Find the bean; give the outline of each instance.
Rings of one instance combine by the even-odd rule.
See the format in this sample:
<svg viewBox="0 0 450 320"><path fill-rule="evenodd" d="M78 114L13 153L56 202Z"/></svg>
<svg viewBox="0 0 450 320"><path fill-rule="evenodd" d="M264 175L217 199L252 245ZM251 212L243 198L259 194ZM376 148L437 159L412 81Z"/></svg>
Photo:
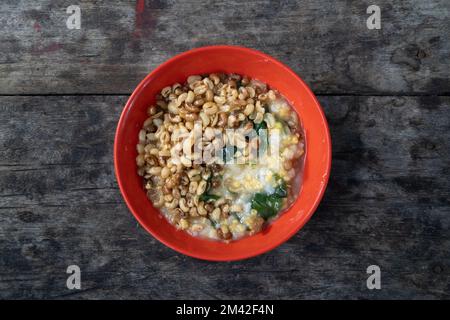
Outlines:
<svg viewBox="0 0 450 320"><path fill-rule="evenodd" d="M198 185L196 192L197 195L201 195L205 192L207 184L208 183L204 180L202 180Z"/></svg>

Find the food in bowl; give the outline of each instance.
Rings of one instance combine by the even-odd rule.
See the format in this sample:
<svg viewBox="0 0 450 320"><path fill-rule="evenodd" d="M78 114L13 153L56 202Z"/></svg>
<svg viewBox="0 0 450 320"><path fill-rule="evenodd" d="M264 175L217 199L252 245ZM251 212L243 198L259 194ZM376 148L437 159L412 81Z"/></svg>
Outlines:
<svg viewBox="0 0 450 320"><path fill-rule="evenodd" d="M205 76L191 75L183 85L178 83L163 88L156 98L156 104L148 107L148 116L139 132L136 163L148 197L171 224L196 236L229 242L259 232L293 203L299 192L305 145L303 132L297 114L284 97L274 89L257 80L235 74L210 74Z"/></svg>

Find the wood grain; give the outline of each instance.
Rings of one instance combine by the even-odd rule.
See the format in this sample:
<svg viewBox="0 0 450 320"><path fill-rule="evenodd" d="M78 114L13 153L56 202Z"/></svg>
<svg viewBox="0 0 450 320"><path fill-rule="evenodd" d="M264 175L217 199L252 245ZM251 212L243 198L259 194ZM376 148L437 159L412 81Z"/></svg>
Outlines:
<svg viewBox="0 0 450 320"><path fill-rule="evenodd" d="M168 1L155 0L145 1L78 1L82 11L82 26L80 30L67 30L66 25L66 8L73 2L44 0L30 2L25 0L5 0L0 3L0 78L0 94L127 94L155 67L174 55L195 47L214 44L228 44L241 45L261 50L281 60L299 74L318 94L363 94L367 95L430 94L449 95L450 81L449 55L450 49L450 2L446 0L423 1L419 0L392 1L380 0L375 3L381 7L382 30L370 30L366 27L367 7L373 2L359 1L266 1L259 0L237 1L178 0Z"/></svg>
<svg viewBox="0 0 450 320"><path fill-rule="evenodd" d="M310 222L288 242L267 254L245 261L229 263L209 263L180 255L156 241L141 228L124 205L114 177L112 158L112 144L116 123L127 96L90 96L32 97L0 97L0 298L194 298L253 298L345 298L358 299L375 298L450 298L450 207L449 154L450 146L449 97L381 97L325 96L320 98L329 121L333 142L333 163L330 183L322 203ZM82 291L66 290L66 267L71 264L78 264L82 271ZM382 289L371 291L366 288L366 267L372 264L380 265L382 273Z"/></svg>

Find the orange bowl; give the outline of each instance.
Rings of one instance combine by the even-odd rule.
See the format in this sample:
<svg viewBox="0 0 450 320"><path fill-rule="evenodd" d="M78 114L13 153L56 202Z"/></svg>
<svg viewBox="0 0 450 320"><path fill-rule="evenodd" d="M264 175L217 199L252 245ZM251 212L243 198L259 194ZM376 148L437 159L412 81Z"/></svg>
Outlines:
<svg viewBox="0 0 450 320"><path fill-rule="evenodd" d="M191 50L174 57L153 70L136 88L123 109L116 132L114 150L115 172L120 189L127 205L135 217L145 229L157 239L169 247L181 253L200 259L219 261L230 261L252 257L271 250L289 239L309 220L317 207L324 193L330 173L331 157L331 141L326 118L315 96L304 82L292 70L272 57L255 50L234 46L210 46ZM193 237L186 232L178 230L168 222L149 201L143 188L142 178L137 175L137 166L135 160L137 153L138 132L147 116L147 107L154 103L156 94L163 88L176 82L184 83L189 75L211 73L214 72L235 73L255 78L278 90L293 106L302 122L306 140L306 150L302 186L294 203L290 208L261 232L239 240L226 243Z"/></svg>

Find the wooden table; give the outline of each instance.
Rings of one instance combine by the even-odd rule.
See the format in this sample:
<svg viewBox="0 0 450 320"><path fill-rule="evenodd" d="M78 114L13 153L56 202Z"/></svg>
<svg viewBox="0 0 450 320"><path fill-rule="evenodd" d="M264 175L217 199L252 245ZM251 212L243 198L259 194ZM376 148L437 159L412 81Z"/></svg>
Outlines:
<svg viewBox="0 0 450 320"><path fill-rule="evenodd" d="M446 0L405 0L395 4L388 0L360 1L212 1L200 0L180 1L21 1L0 2L0 298L196 298L230 299L247 298L270 298L279 299L322 298L345 299L450 298L450 2ZM237 44L261 50L283 61L302 77L317 95L328 118L333 142L332 174L324 199L310 222L288 242L267 254L241 262L211 263L186 257L162 245L141 228L125 206L114 176L112 149L116 123L129 94L146 74L169 57L189 49L210 44ZM73 264L80 266L82 274L82 290L69 290L66 286L66 267ZM368 30L366 9L371 3L381 7L381 29ZM68 29L66 7L77 3L81 9L81 29ZM381 270L381 290L367 290L368 265L378 265Z"/></svg>

